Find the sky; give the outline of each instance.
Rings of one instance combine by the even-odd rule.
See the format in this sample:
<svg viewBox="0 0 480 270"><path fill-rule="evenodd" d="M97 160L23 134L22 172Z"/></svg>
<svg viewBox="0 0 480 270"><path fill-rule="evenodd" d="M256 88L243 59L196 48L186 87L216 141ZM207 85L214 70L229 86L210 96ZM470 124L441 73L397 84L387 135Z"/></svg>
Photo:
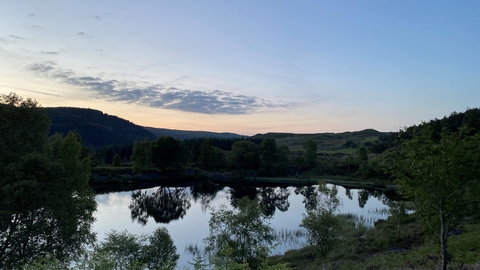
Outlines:
<svg viewBox="0 0 480 270"><path fill-rule="evenodd" d="M356 131L371 128L381 131L397 131L404 127L480 106L480 1L319 1L308 0L290 1L276 0L128 1L0 0L0 95L14 92L23 97L36 99L42 107L68 106L96 109L128 120L138 125L172 129L232 132L244 135L272 132L310 133Z"/></svg>

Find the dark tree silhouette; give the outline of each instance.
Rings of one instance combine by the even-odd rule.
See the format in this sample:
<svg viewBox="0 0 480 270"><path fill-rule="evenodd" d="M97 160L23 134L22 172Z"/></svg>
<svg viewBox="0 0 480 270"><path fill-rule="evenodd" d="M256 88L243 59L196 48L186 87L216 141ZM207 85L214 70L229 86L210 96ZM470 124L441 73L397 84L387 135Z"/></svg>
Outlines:
<svg viewBox="0 0 480 270"><path fill-rule="evenodd" d="M190 201L190 197L187 193L185 188L177 188L159 187L156 191L151 194L143 193L139 191L132 193L132 200L129 206L131 213L132 220L136 220L143 225L147 224L149 217L154 217L155 222L168 224L170 222L182 218L191 205Z"/></svg>

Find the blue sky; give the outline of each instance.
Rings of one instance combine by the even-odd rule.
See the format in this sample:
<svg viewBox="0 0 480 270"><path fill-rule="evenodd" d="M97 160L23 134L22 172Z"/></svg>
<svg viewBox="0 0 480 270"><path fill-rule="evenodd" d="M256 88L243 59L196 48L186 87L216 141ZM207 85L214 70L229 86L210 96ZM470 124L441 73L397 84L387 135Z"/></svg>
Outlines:
<svg viewBox="0 0 480 270"><path fill-rule="evenodd" d="M268 132L286 132L305 133L350 131L372 128L382 131L395 131L399 128L480 106L480 1L208 1L0 1L0 93L15 92L25 97L35 98L43 106L70 106L92 108L127 119L139 125L189 130L229 131L249 135Z"/></svg>

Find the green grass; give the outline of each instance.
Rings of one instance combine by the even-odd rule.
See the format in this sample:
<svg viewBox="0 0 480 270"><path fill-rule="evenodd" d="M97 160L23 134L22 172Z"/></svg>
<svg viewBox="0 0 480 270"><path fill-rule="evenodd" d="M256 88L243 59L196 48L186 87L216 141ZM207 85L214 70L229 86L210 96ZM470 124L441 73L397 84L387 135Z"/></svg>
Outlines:
<svg viewBox="0 0 480 270"><path fill-rule="evenodd" d="M343 225L342 233L333 249L324 257L320 256L314 247L307 247L297 250L291 250L282 255L272 256L269 263L288 263L293 267L299 269L402 269L438 269L440 260L440 250L437 242L424 232L425 227L417 215L413 214L408 216L407 223L402 223L394 217L390 217L385 221L377 222L374 228L363 227L360 219L350 215L344 215L340 217ZM464 225L462 234L449 237L448 248L451 258L449 265L450 269L479 269L480 261L480 223Z"/></svg>
<svg viewBox="0 0 480 270"><path fill-rule="evenodd" d="M319 152L334 153L340 153L351 154L356 152L358 147L363 146L363 143L376 141L383 133L370 129L360 131L337 133L328 133L306 134L280 133L269 133L255 136L255 137L266 138L275 138L277 145L287 145L291 151L302 151L304 142L311 139L317 142L317 148ZM357 148L345 148L344 145L348 141L356 142L358 146Z"/></svg>

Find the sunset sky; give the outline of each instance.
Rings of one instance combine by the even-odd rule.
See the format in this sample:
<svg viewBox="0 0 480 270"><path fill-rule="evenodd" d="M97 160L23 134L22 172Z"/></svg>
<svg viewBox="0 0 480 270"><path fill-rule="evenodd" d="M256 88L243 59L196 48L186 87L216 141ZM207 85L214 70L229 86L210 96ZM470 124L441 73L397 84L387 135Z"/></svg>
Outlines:
<svg viewBox="0 0 480 270"><path fill-rule="evenodd" d="M270 132L314 133L351 131L372 128L382 131L396 131L400 128L480 106L480 1L283 1L279 0L121 1L76 1L0 0L0 94L14 93L36 99L43 107L62 106L92 108L127 119L139 125L174 129L231 132L247 135Z"/></svg>

